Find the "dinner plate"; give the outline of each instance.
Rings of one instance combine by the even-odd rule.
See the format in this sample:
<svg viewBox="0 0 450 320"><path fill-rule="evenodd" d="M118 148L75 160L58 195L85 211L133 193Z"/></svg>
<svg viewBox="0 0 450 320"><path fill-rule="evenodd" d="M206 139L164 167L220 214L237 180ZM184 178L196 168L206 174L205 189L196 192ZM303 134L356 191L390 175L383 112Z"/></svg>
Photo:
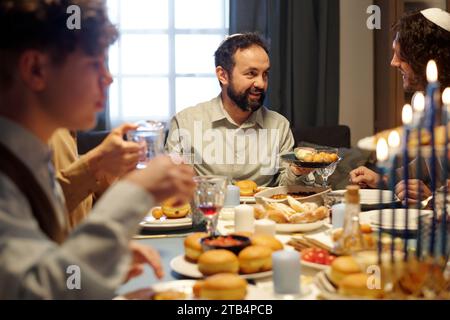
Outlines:
<svg viewBox="0 0 450 320"><path fill-rule="evenodd" d="M256 203L256 200L254 196L241 196L240 198L240 202L242 203L251 204Z"/></svg>
<svg viewBox="0 0 450 320"><path fill-rule="evenodd" d="M306 195L302 197L295 197L295 199L301 202L313 202L320 206L324 204L324 195L331 191L331 188L321 187L313 187L298 185L293 185L291 186L281 186L262 191L255 194L255 198L257 203L264 205L267 203L282 203L289 204L287 198L281 199L272 199L272 196L277 195L284 194L303 193Z"/></svg>
<svg viewBox="0 0 450 320"><path fill-rule="evenodd" d="M152 215L152 211L157 209L161 209L161 207L154 207L146 217L140 222L140 226L144 229L151 230L175 230L191 228L192 226L192 220L190 216L182 218L176 219L169 219L163 216L163 217L159 219L155 219Z"/></svg>
<svg viewBox="0 0 450 320"><path fill-rule="evenodd" d="M152 292L176 291L184 293L186 296L186 300L196 300L193 293L193 287L197 280L178 280L176 281L171 281L159 283L152 286L147 290L147 297L150 298ZM245 300L274 300L275 296L268 290L262 290L255 285L247 284L247 294ZM133 299L133 296L141 297L141 300L143 295L137 292L143 292L142 288L141 290L136 291L136 294L133 294L133 292L122 295L115 298L115 300L120 300Z"/></svg>
<svg viewBox="0 0 450 320"><path fill-rule="evenodd" d="M340 158L334 162L327 163L321 162L306 162L298 160L295 154L296 153L289 153L281 155L281 159L289 163L295 164L296 166L304 168L309 168L314 169L325 168L336 162L340 161L342 159Z"/></svg>
<svg viewBox="0 0 450 320"><path fill-rule="evenodd" d="M314 278L314 283L319 290L321 295L324 299L331 300L374 300L373 298L363 297L356 297L346 296L339 294L336 286L330 281L329 277L330 269L328 269L318 273Z"/></svg>
<svg viewBox="0 0 450 320"><path fill-rule="evenodd" d="M326 265L322 264L314 263L303 260L301 260L301 265L307 267L317 270L322 271L322 270L326 270L330 268L330 265Z"/></svg>
<svg viewBox="0 0 450 320"><path fill-rule="evenodd" d="M320 220L315 222L309 223L294 224L288 223L283 224L279 223L276 224L276 231L282 233L303 232L308 232L316 230L324 226L328 219L327 217L326 219Z"/></svg>
<svg viewBox="0 0 450 320"><path fill-rule="evenodd" d="M387 230L405 230L406 228L405 218L406 218L406 209L394 209L394 224L392 223L393 211L392 209L382 209L382 223L381 228ZM419 210L410 208L408 211L408 230L414 231L418 229L418 223ZM379 218L380 210L373 210L360 214L365 216L369 221L371 225L377 228L380 227ZM421 217L430 216L434 211L428 210L420 210Z"/></svg>
<svg viewBox="0 0 450 320"><path fill-rule="evenodd" d="M184 255L180 255L170 260L170 265L171 269L181 275L192 278L197 279L204 278L204 275L200 272L196 263L189 262L185 259ZM271 269L270 271L256 273L250 274L240 274L241 277L245 279L258 279L262 278L271 277L273 273Z"/></svg>
<svg viewBox="0 0 450 320"><path fill-rule="evenodd" d="M380 190L376 189L359 189L360 201L361 205L373 205L380 204ZM381 204L387 204L392 203L393 192L389 190L382 190L381 199ZM328 196L333 196L335 195L344 197L346 190L337 190L329 193ZM394 202L399 201L398 197L394 195Z"/></svg>

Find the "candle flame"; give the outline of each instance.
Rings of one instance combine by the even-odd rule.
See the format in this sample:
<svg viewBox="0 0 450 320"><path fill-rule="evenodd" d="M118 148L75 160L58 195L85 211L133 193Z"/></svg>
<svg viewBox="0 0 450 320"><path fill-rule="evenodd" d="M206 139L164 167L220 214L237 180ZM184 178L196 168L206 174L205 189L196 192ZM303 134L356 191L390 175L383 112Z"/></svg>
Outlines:
<svg viewBox="0 0 450 320"><path fill-rule="evenodd" d="M390 148L398 148L400 145L400 137L399 133L395 130L391 131L388 137L388 144Z"/></svg>
<svg viewBox="0 0 450 320"><path fill-rule="evenodd" d="M379 162L383 162L387 160L388 158L388 145L386 141L386 139L382 138L378 140L376 148L376 153L377 159Z"/></svg>
<svg viewBox="0 0 450 320"><path fill-rule="evenodd" d="M413 97L412 100L412 104L414 111L419 112L423 112L425 108L425 97L423 93L421 92L416 92Z"/></svg>
<svg viewBox="0 0 450 320"><path fill-rule="evenodd" d="M413 113L411 105L407 104L403 107L402 114L402 121L404 125L409 125L412 123L413 117Z"/></svg>
<svg viewBox="0 0 450 320"><path fill-rule="evenodd" d="M443 103L446 105L450 105L450 87L447 87L444 91L442 97Z"/></svg>
<svg viewBox="0 0 450 320"><path fill-rule="evenodd" d="M426 73L428 82L436 82L438 79L438 72L436 63L434 60L430 60L428 63Z"/></svg>

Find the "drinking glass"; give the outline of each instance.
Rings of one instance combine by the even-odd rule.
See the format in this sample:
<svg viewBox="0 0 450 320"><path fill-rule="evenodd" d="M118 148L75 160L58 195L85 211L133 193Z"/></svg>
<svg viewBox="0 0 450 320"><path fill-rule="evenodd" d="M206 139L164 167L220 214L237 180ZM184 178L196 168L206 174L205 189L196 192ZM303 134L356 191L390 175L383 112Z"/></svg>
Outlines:
<svg viewBox="0 0 450 320"><path fill-rule="evenodd" d="M197 187L194 196L194 203L202 213L206 219L207 223L207 231L210 236L215 235L218 215L224 204L225 194L226 194L227 178L223 176L199 176L194 178L195 183L196 181Z"/></svg>
<svg viewBox="0 0 450 320"><path fill-rule="evenodd" d="M340 160L335 161L335 162L324 168L320 168L316 170L317 174L322 177L322 187L328 187L328 179L334 172ZM338 149L334 148L321 148L317 150L321 152L332 153L338 153Z"/></svg>
<svg viewBox="0 0 450 320"><path fill-rule="evenodd" d="M137 123L138 127L136 130L129 131L127 134L127 140L135 142L139 144L142 148L138 162L137 169L142 169L146 167L148 161L158 155L163 154L164 150L164 124L156 121L149 120L147 121L141 121Z"/></svg>

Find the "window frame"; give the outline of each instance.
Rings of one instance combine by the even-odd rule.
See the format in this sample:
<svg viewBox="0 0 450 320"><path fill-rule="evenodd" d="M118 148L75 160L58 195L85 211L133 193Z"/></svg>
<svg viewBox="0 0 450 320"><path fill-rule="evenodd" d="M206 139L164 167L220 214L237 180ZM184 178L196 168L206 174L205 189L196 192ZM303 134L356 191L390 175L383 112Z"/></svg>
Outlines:
<svg viewBox="0 0 450 320"><path fill-rule="evenodd" d="M106 117L110 125L114 127L126 121L131 122L144 119L136 117L125 117L124 113L123 102L122 83L124 78L166 78L168 82L168 119L158 119L164 121L169 121L176 113L176 84L177 78L216 78L214 66L211 66L211 73L176 73L176 35L219 35L225 38L229 33L229 0L222 0L222 6L223 22L221 28L209 28L199 29L175 28L175 4L176 0L168 0L167 6L168 14L168 25L167 29L123 29L120 27L121 15L121 8L125 0L117 0L117 14L116 19L119 23L117 27L121 36L124 35L164 35L168 37L168 74L124 74L122 71L122 42L120 36L117 41L118 57L117 74L113 74L114 80L117 84L118 90L116 99L118 99L117 104L118 109L116 118L112 118L109 111L110 97L108 92L108 107Z"/></svg>

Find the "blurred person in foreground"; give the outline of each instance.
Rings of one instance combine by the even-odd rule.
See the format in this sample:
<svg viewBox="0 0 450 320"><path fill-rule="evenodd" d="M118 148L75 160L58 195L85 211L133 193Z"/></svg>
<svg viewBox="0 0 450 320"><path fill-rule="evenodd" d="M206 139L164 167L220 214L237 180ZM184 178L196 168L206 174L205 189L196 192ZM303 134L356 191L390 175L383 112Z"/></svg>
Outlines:
<svg viewBox="0 0 450 320"><path fill-rule="evenodd" d="M174 196L181 203L191 198L194 189L193 170L185 165L176 165L167 157L159 157L149 162L146 169L129 173L106 192L87 218L73 230L69 232L63 193L55 178L48 141L57 129L84 130L94 127L97 112L102 109L106 98L106 90L113 80L105 65L105 58L108 47L117 38L117 32L107 17L104 1L77 0L46 1L42 0L14 1L0 0L0 115L0 211L0 299L108 299L113 297L117 288L126 280L142 272L142 266L146 263L152 266L157 277L164 276L158 253L151 248L130 241L139 228L138 223L154 204ZM81 28L72 30L67 27L67 8L72 5L79 6L81 14ZM69 290L67 283L69 266L79 266L81 286L80 290Z"/></svg>

